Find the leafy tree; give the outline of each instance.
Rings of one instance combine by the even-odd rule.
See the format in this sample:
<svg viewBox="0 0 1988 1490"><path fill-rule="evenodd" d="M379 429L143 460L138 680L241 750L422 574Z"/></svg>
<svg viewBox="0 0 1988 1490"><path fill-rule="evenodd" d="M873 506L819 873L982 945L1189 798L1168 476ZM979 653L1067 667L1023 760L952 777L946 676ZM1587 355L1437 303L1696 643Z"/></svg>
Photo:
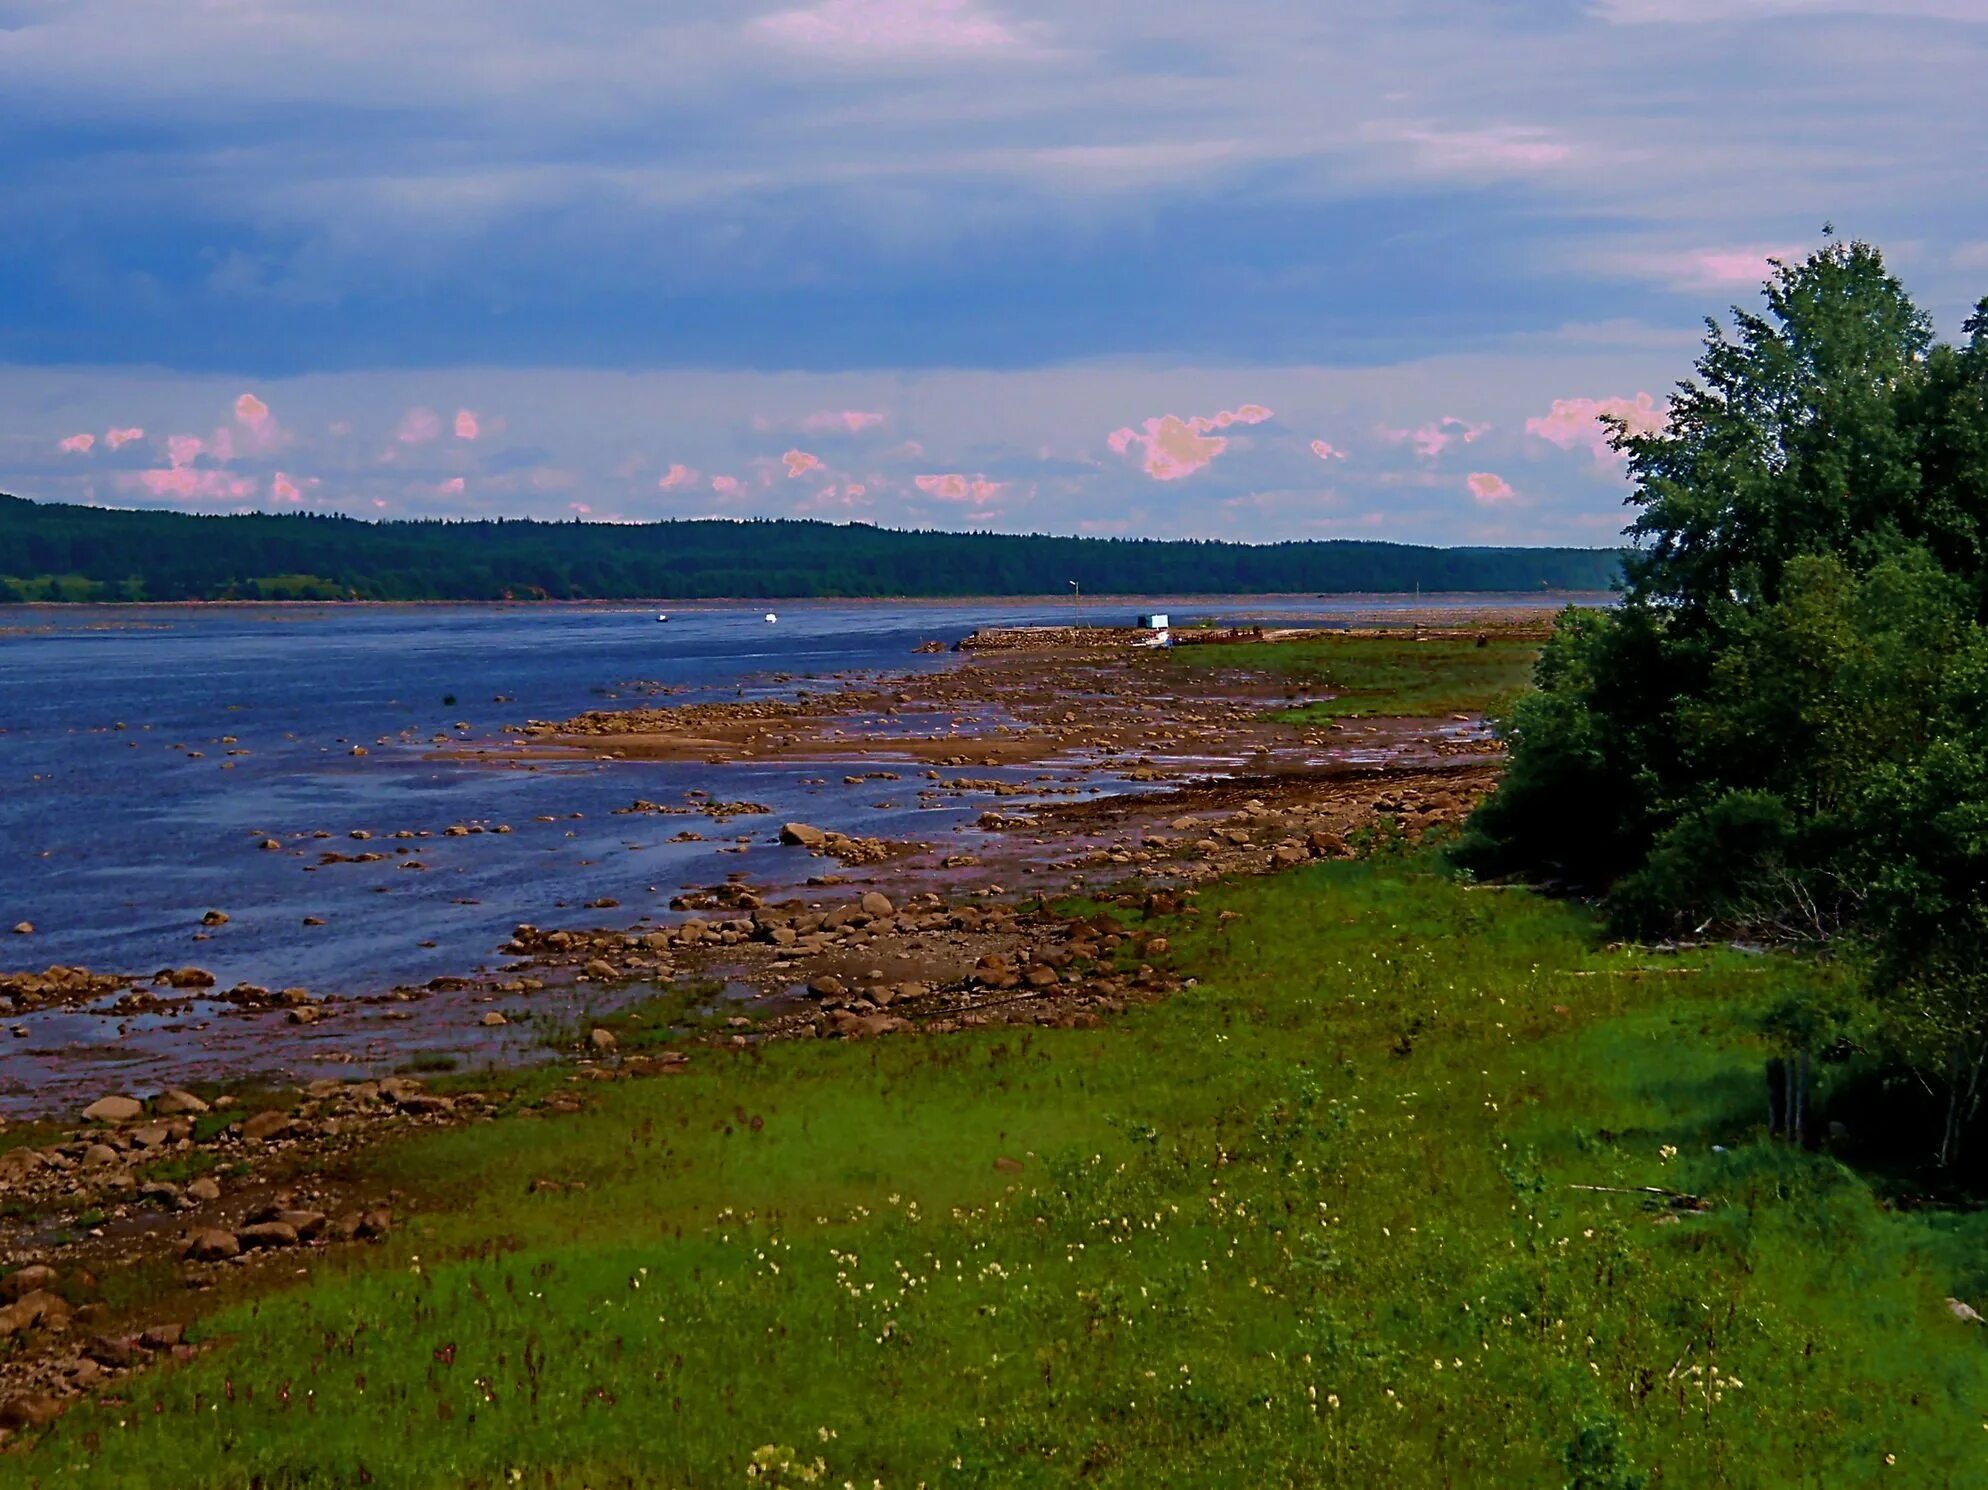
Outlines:
<svg viewBox="0 0 1988 1490"><path fill-rule="evenodd" d="M1981 1104L1988 1057L1988 586L1988 302L1968 321L1963 345L1942 345L1872 246L1832 242L1800 263L1776 266L1761 314L1736 311L1731 331L1711 322L1695 378L1680 384L1665 430L1615 436L1635 484L1623 603L1615 614L1564 616L1537 669L1538 688L1502 725L1513 754L1505 785L1478 813L1459 853L1471 868L1554 878L1602 891L1623 926L1645 933L1731 928L1831 942L1848 932L1867 953L1876 1018L1862 1023L1946 1102L1947 1124L1936 1152L1948 1164ZM1837 1014L1783 1019L1800 1070L1817 1028L1845 1023Z"/></svg>

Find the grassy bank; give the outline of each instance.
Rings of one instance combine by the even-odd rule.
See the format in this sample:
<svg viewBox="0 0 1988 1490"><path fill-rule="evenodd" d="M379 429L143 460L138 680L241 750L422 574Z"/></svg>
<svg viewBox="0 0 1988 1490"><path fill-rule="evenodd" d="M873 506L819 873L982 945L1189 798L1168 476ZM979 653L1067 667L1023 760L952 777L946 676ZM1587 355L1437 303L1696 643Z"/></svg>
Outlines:
<svg viewBox="0 0 1988 1490"><path fill-rule="evenodd" d="M1017 1031L701 1053L687 1075L600 1086L578 1117L516 1118L406 1144L379 1160L429 1204L391 1244L203 1325L215 1351L131 1384L122 1404L82 1406L0 1468L0 1483L55 1485L820 1485L1207 1484L1822 1485L1975 1483L1988 1442L1988 1353L1942 1301L1988 1285L1982 1227L1973 1217L1889 1213L1848 1170L1762 1141L1752 1013L1815 972L1790 959L1605 950L1581 910L1450 882L1421 862L1330 865L1210 890L1174 945L1196 987L1095 1030ZM1704 1197L1702 1213L1631 1192L1644 1185Z"/></svg>
<svg viewBox="0 0 1988 1490"><path fill-rule="evenodd" d="M1329 692L1335 696L1282 712L1276 717L1295 724L1321 723L1344 717L1441 717L1460 712L1501 713L1528 685L1540 645L1536 640L1492 633L1480 644L1471 636L1446 633L1419 638L1406 634L1329 636L1299 641L1210 643L1176 647L1163 655L1162 666L1185 669L1240 668L1286 680L1294 691Z"/></svg>

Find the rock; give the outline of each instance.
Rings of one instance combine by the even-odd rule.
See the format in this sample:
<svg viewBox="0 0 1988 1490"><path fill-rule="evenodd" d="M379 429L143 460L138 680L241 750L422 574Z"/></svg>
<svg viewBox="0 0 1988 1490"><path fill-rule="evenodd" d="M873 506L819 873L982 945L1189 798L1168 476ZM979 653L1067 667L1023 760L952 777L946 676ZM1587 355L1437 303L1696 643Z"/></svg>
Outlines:
<svg viewBox="0 0 1988 1490"><path fill-rule="evenodd" d="M226 913L217 909L210 909L202 916L202 925L209 927L217 927L228 923L230 918Z"/></svg>
<svg viewBox="0 0 1988 1490"><path fill-rule="evenodd" d="M82 1162L87 1167L100 1167L117 1164L120 1157L117 1150L106 1144L94 1143L86 1149Z"/></svg>
<svg viewBox="0 0 1988 1490"><path fill-rule="evenodd" d="M185 1194L191 1199L201 1202L211 1202L219 1200L222 1192L218 1183L212 1176L202 1176L190 1182L186 1187Z"/></svg>
<svg viewBox="0 0 1988 1490"><path fill-rule="evenodd" d="M508 1024L508 1020L503 1013L496 1011L489 1011L481 1016L481 1024L486 1027L501 1027Z"/></svg>
<svg viewBox="0 0 1988 1490"><path fill-rule="evenodd" d="M296 1246L300 1239L297 1231L288 1221L272 1220L244 1226L236 1234L236 1239L242 1249L259 1249Z"/></svg>
<svg viewBox="0 0 1988 1490"><path fill-rule="evenodd" d="M144 1115L144 1108L141 1103L127 1096L111 1095L102 1098L85 1109L82 1116L87 1120L110 1124L120 1124L136 1120Z"/></svg>
<svg viewBox="0 0 1988 1490"><path fill-rule="evenodd" d="M45 1290L36 1290L25 1294L13 1303L0 1310L0 1337L17 1335L37 1326L61 1324L68 1320L72 1312L70 1304L58 1295Z"/></svg>
<svg viewBox="0 0 1988 1490"><path fill-rule="evenodd" d="M824 831L804 823L790 822L782 826L779 836L782 843L794 846L800 846L812 849L825 846L828 836Z"/></svg>
<svg viewBox="0 0 1988 1490"><path fill-rule="evenodd" d="M144 1348L152 1351L169 1350L180 1345L184 1336L184 1324L177 1322L170 1322L147 1327L139 1337L139 1344Z"/></svg>
<svg viewBox="0 0 1988 1490"><path fill-rule="evenodd" d="M242 1125L242 1137L253 1142L272 1141L289 1135L295 1127L295 1121L286 1113L274 1109L252 1114Z"/></svg>
<svg viewBox="0 0 1988 1490"><path fill-rule="evenodd" d="M314 1005L303 1005L289 1009L286 1015L287 1022L293 1025L312 1025L320 1021L322 1015L320 1009Z"/></svg>
<svg viewBox="0 0 1988 1490"><path fill-rule="evenodd" d="M830 1033L849 1039L869 1038L891 1033L910 1030L912 1026L909 1021L882 1012L865 1015L842 1009L834 1009L828 1013L828 1028Z"/></svg>
<svg viewBox="0 0 1988 1490"><path fill-rule="evenodd" d="M154 1100L154 1109L158 1114L167 1116L204 1114L210 1110L209 1104L198 1096L180 1089L169 1089Z"/></svg>
<svg viewBox="0 0 1988 1490"><path fill-rule="evenodd" d="M860 907L867 914L873 917L888 917L895 914L895 908L891 900L880 892L872 890L865 893L860 900Z"/></svg>
<svg viewBox="0 0 1988 1490"><path fill-rule="evenodd" d="M1003 1155L996 1158L994 1162L994 1168L999 1172L1007 1174L1021 1173L1024 1167L1021 1161Z"/></svg>
<svg viewBox="0 0 1988 1490"><path fill-rule="evenodd" d="M136 1342L130 1338L100 1336L90 1340L83 1350L86 1357L104 1367L115 1369L125 1369L135 1364L139 1358L139 1352Z"/></svg>
<svg viewBox="0 0 1988 1490"><path fill-rule="evenodd" d="M1958 1298L1950 1297L1945 1300L1948 1310L1956 1319L1966 1323L1982 1324L1982 1316L1971 1306Z"/></svg>
<svg viewBox="0 0 1988 1490"><path fill-rule="evenodd" d="M596 1026L590 1033L589 1040L593 1049L600 1052L613 1051L619 1042L613 1032Z"/></svg>
<svg viewBox="0 0 1988 1490"><path fill-rule="evenodd" d="M11 1430L46 1427L61 1415L63 1408L59 1400L45 1393L16 1395L0 1404L0 1428Z"/></svg>
<svg viewBox="0 0 1988 1490"><path fill-rule="evenodd" d="M196 1262L212 1262L235 1258L242 1250L241 1244L233 1232L218 1228L209 1228L194 1232L181 1246L180 1254L183 1258Z"/></svg>
<svg viewBox="0 0 1988 1490"><path fill-rule="evenodd" d="M11 1302L32 1293L51 1289L59 1276L54 1268L41 1264L32 1264L17 1270L0 1281L0 1296Z"/></svg>
<svg viewBox="0 0 1988 1490"><path fill-rule="evenodd" d="M23 936L34 934L35 930L33 923L24 920L16 924L12 929L12 934Z"/></svg>
<svg viewBox="0 0 1988 1490"><path fill-rule="evenodd" d="M264 851L280 851L283 845L279 840L272 838L266 838L260 841L259 848Z"/></svg>
<svg viewBox="0 0 1988 1490"><path fill-rule="evenodd" d="M279 1212L273 1219L291 1228L299 1239L306 1241L313 1239L324 1231L328 1223L328 1218L324 1212L299 1209L286 1209Z"/></svg>
<svg viewBox="0 0 1988 1490"><path fill-rule="evenodd" d="M1291 867L1305 862L1308 857L1307 850L1294 844L1279 844L1272 850L1271 859L1272 868Z"/></svg>
<svg viewBox="0 0 1988 1490"><path fill-rule="evenodd" d="M808 992L818 998L839 998L846 994L847 988L842 979L833 974L822 974L809 981L807 985Z"/></svg>
<svg viewBox="0 0 1988 1490"><path fill-rule="evenodd" d="M603 959L597 959L586 961L582 970L586 976L598 981L612 980L618 977L619 973L615 966Z"/></svg>

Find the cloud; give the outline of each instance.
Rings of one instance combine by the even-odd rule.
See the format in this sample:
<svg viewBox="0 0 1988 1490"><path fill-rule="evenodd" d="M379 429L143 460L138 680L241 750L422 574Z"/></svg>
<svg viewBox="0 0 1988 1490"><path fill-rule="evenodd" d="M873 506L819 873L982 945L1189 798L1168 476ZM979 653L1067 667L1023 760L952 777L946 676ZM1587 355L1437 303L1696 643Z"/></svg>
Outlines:
<svg viewBox="0 0 1988 1490"><path fill-rule="evenodd" d="M1501 126L1463 130L1444 129L1424 123L1377 122L1363 127L1363 137L1377 142L1408 146L1417 163L1436 173L1478 179L1535 172L1562 165L1575 157L1574 147L1542 128L1531 126Z"/></svg>
<svg viewBox="0 0 1988 1490"><path fill-rule="evenodd" d="M272 500L299 503L302 499L302 493L298 486L282 471L277 471L272 478L270 493Z"/></svg>
<svg viewBox="0 0 1988 1490"><path fill-rule="evenodd" d="M699 479L699 472L680 463L674 463L657 482L658 489L669 490L690 485Z"/></svg>
<svg viewBox="0 0 1988 1490"><path fill-rule="evenodd" d="M431 442L440 436L441 430L440 419L433 410L425 407L415 407L408 410L401 420L395 435L396 440L404 445L415 446Z"/></svg>
<svg viewBox="0 0 1988 1490"><path fill-rule="evenodd" d="M255 496L256 483L247 478L212 469L201 469L190 466L175 466L165 469L150 469L134 473L121 473L116 480L120 489L139 489L154 497L184 500L245 501Z"/></svg>
<svg viewBox="0 0 1988 1490"><path fill-rule="evenodd" d="M1548 415L1527 418L1525 431L1565 449L1587 448L1598 463L1606 464L1621 458L1610 442L1614 433L1600 421L1604 415L1623 422L1632 436L1659 433L1667 426L1667 406L1659 405L1647 392L1639 392L1633 400L1625 397L1555 399Z"/></svg>
<svg viewBox="0 0 1988 1490"><path fill-rule="evenodd" d="M801 421L801 427L811 433L841 429L854 434L882 424L886 417L884 413L859 410L819 411L808 414Z"/></svg>
<svg viewBox="0 0 1988 1490"><path fill-rule="evenodd" d="M944 501L968 503L979 506L998 498L1007 488L1007 483L991 481L980 475L969 476L961 473L923 474L914 476L914 484L918 490Z"/></svg>
<svg viewBox="0 0 1988 1490"><path fill-rule="evenodd" d="M741 497L744 493L744 488L739 479L731 475L714 475L710 482L711 488L719 497L727 499Z"/></svg>
<svg viewBox="0 0 1988 1490"><path fill-rule="evenodd" d="M110 450L117 450L128 444L144 438L144 430L139 427L111 427L105 434L105 442Z"/></svg>
<svg viewBox="0 0 1988 1490"><path fill-rule="evenodd" d="M791 50L848 57L877 56L931 57L1016 52L1024 47L1022 35L974 0L818 0L817 4L774 12L755 19L750 26L759 37Z"/></svg>
<svg viewBox="0 0 1988 1490"><path fill-rule="evenodd" d="M1460 441L1465 444L1473 443L1491 430L1490 423L1468 421L1456 416L1443 417L1412 429L1390 428L1381 431L1390 442L1412 444L1419 458L1435 459L1453 443Z"/></svg>
<svg viewBox="0 0 1988 1490"><path fill-rule="evenodd" d="M1311 442L1309 447L1312 453L1323 461L1342 460L1346 459L1346 453L1340 450L1324 439L1316 439Z"/></svg>
<svg viewBox="0 0 1988 1490"><path fill-rule="evenodd" d="M796 449L789 449L782 457L786 470L786 474L789 479L796 479L811 472L823 469L823 463L816 455Z"/></svg>
<svg viewBox="0 0 1988 1490"><path fill-rule="evenodd" d="M270 414L268 405L252 393L244 392L236 400L234 406L234 416L237 421L251 430L260 429L269 420Z"/></svg>
<svg viewBox="0 0 1988 1490"><path fill-rule="evenodd" d="M174 435L167 438L168 459L172 467L177 468L189 466L206 451L206 444L198 437L190 435Z"/></svg>
<svg viewBox="0 0 1988 1490"><path fill-rule="evenodd" d="M1223 411L1213 416L1191 416L1184 420L1172 414L1147 419L1139 430L1121 426L1106 438L1112 452L1124 455L1136 447L1142 454L1142 469L1156 481L1178 480L1205 468L1228 447L1228 439L1207 433L1212 429L1226 429L1236 424L1259 424L1273 417L1272 411L1258 404L1245 404L1233 411Z"/></svg>
<svg viewBox="0 0 1988 1490"><path fill-rule="evenodd" d="M1467 488L1474 499L1481 504L1492 504L1511 500L1516 496L1513 489L1501 476L1486 472L1472 472L1466 479Z"/></svg>
<svg viewBox="0 0 1988 1490"><path fill-rule="evenodd" d="M465 441L474 441L479 437L480 431L479 419L476 413L467 409L458 409L454 421L454 434L457 439Z"/></svg>
<svg viewBox="0 0 1988 1490"><path fill-rule="evenodd" d="M96 437L90 433L79 433L61 439L58 443L59 450L66 453L88 454L92 450L96 442Z"/></svg>

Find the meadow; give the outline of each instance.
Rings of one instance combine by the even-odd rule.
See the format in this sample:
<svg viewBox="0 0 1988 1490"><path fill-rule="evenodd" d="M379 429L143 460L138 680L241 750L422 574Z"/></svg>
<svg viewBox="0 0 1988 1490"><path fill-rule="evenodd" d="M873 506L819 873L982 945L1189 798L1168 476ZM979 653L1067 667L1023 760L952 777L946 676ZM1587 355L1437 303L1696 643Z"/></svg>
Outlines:
<svg viewBox="0 0 1988 1490"><path fill-rule="evenodd" d="M1988 1354L1944 1301L1988 1287L1982 1224L1971 1213L1898 1210L1837 1160L1766 1140L1757 1013L1827 968L1720 948L1666 954L1605 944L1585 909L1456 879L1418 855L1333 864L1210 888L1169 931L1189 989L1092 1030L1016 1030L698 1051L686 1074L597 1085L577 1116L516 1115L380 1151L373 1162L423 1203L390 1244L323 1265L293 1289L241 1300L195 1330L213 1348L191 1363L131 1381L121 1402L82 1406L0 1465L0 1483L21 1485L410 1486L1245 1484L1743 1485L1978 1484L1988 1438Z"/></svg>
<svg viewBox="0 0 1988 1490"><path fill-rule="evenodd" d="M1334 696L1279 712L1275 717L1293 725L1325 723L1335 719L1386 717L1439 718L1463 711L1500 714L1527 688L1540 647L1537 639L1492 631L1482 641L1453 631L1418 636L1408 633L1329 635L1284 642L1210 642L1175 647L1162 655L1157 665L1186 671L1243 668L1283 683L1294 693L1329 690Z"/></svg>

